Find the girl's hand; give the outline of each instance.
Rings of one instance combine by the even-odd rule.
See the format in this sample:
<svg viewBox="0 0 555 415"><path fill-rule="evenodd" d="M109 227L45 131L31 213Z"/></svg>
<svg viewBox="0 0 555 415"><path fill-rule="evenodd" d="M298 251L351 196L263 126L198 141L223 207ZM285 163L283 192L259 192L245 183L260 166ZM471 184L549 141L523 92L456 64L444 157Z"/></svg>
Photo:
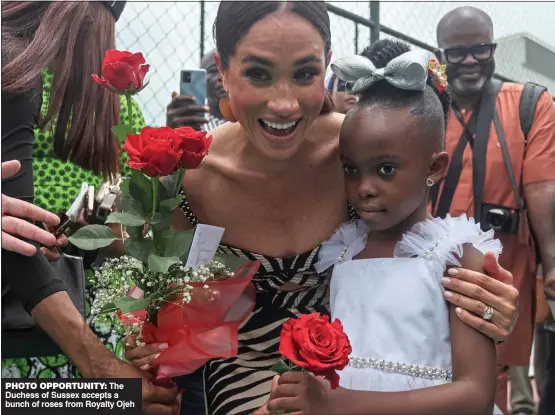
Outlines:
<svg viewBox="0 0 555 415"><path fill-rule="evenodd" d="M273 399L275 396L275 392L278 386L279 376L277 375L273 377L271 387L270 396L268 402L267 402L261 407L252 413L252 415L271 415L270 411L269 411L267 406L269 401Z"/></svg>
<svg viewBox="0 0 555 415"><path fill-rule="evenodd" d="M304 372L291 371L285 373L279 377L278 385L267 404L267 410L271 413L280 410L285 410L293 413L297 415L304 414L330 414L330 403L331 387L329 382L325 379L321 377L317 377L310 373Z"/></svg>
<svg viewBox="0 0 555 415"><path fill-rule="evenodd" d="M169 347L167 343L153 343L143 346L137 346L136 339L134 336L127 336L124 340L124 348L125 352L124 355L125 359L138 368L145 371L149 371L153 368L152 364L158 357L161 352Z"/></svg>
<svg viewBox="0 0 555 415"><path fill-rule="evenodd" d="M502 343L510 334L518 318L518 304L519 294L517 289L513 287L513 277L511 273L500 266L492 253L488 252L484 258L484 269L488 275L463 269L449 269L450 278L442 279L442 285L446 288L445 297L448 302L458 306L462 309L458 316L462 321L491 338L498 343ZM488 322L481 317L487 306L491 306L494 310L492 319Z"/></svg>

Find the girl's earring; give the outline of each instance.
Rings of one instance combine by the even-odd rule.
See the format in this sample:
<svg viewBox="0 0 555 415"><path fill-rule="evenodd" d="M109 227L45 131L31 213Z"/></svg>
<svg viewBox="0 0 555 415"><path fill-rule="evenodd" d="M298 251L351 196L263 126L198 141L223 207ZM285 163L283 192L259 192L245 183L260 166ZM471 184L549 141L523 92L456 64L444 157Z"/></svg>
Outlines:
<svg viewBox="0 0 555 415"><path fill-rule="evenodd" d="M435 183L433 179L429 178L426 179L426 184L428 187L432 187Z"/></svg>

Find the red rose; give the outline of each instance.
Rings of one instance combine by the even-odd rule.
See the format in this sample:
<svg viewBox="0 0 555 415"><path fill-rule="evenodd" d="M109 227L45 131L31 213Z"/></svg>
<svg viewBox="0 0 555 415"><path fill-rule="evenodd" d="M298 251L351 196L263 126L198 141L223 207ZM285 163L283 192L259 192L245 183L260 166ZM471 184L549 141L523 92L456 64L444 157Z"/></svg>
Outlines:
<svg viewBox="0 0 555 415"><path fill-rule="evenodd" d="M172 128L168 127L153 128L151 127L144 127L140 134L128 134L126 141L123 148L128 153L129 157L128 165L133 169L140 170L146 175L150 177L161 176L167 176L179 169L183 152L181 148L181 140Z"/></svg>
<svg viewBox="0 0 555 415"><path fill-rule="evenodd" d="M101 78L95 74L92 75L93 80L102 86L111 89L113 92L134 94L140 91L143 87L144 78L150 67L145 60L142 53L132 53L127 51L107 50L103 62Z"/></svg>
<svg viewBox="0 0 555 415"><path fill-rule="evenodd" d="M349 356L352 350L349 340L343 329L341 322L337 319L330 324L328 316L321 316L318 312L306 315L302 315L295 319L288 320L284 325L281 332L279 352L285 357L300 367L317 375L326 377L330 382L332 388L337 388L339 381L339 377L335 371L343 369L349 362Z"/></svg>
<svg viewBox="0 0 555 415"><path fill-rule="evenodd" d="M197 131L189 127L182 127L174 130L181 140L181 147L183 151L183 156L181 160L182 166L189 169L197 168L207 154L213 137L207 135L207 133L203 131Z"/></svg>

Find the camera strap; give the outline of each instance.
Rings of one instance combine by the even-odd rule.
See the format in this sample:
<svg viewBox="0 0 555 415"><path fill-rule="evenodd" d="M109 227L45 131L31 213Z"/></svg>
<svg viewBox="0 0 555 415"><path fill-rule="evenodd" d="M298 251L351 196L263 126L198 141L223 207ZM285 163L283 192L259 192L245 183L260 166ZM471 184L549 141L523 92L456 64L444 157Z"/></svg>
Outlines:
<svg viewBox="0 0 555 415"><path fill-rule="evenodd" d="M520 196L519 187L516 181L508 148L507 144L497 110L494 110L494 124L498 138L499 143L502 151L504 163L509 177L514 195L517 207L521 212L524 208L524 199Z"/></svg>
<svg viewBox="0 0 555 415"><path fill-rule="evenodd" d="M496 112L496 98L502 86L502 82L497 80L492 80L485 85L483 92L478 119L476 138L473 150L473 184L474 206L474 216L476 223L481 222L481 207L483 195L483 191L486 174L486 161L487 149L491 125L493 119Z"/></svg>
<svg viewBox="0 0 555 415"><path fill-rule="evenodd" d="M440 183L433 186L431 190L432 209L437 217L444 218L449 211L458 183L462 170L462 162L464 151L468 143L473 147L474 139L478 116L478 111L474 110L467 124L459 109L453 106L453 110L457 118L463 127L463 131L455 149L445 178L443 189L438 202ZM436 209L436 202L437 204L437 212Z"/></svg>
<svg viewBox="0 0 555 415"><path fill-rule="evenodd" d="M497 93L501 90L501 82L491 80L485 85L479 104L479 109L474 109L472 115L467 124L461 123L463 127L463 133L453 153L441 194L439 196L439 184L434 185L431 192L432 207L437 217L444 218L449 212L462 170L462 164L463 156L467 143L470 143L473 151L473 170L474 216L477 223L480 219L481 207L486 168L486 155L491 123L494 117ZM452 107L459 122L465 121L457 107ZM437 203L437 211L435 208Z"/></svg>

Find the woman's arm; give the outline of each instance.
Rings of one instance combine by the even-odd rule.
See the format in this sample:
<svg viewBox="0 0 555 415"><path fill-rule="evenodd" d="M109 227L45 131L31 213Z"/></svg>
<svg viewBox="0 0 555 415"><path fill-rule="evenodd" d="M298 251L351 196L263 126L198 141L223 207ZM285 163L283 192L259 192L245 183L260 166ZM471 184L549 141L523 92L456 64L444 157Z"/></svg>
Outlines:
<svg viewBox="0 0 555 415"><path fill-rule="evenodd" d="M281 376L278 387L268 405L268 410L283 409L297 411L303 414L359 414L363 415L380 414L432 415L455 414L467 415L472 414L492 414L495 396L496 362L495 348L492 340L470 327L457 317L454 305L450 307L450 313L453 377L453 381L448 384L421 389L402 392L382 392L360 391L344 389L329 390L329 385L309 374L296 372L288 372ZM482 272L483 255L472 247L465 247L462 265L467 269Z"/></svg>
<svg viewBox="0 0 555 415"><path fill-rule="evenodd" d="M12 96L2 93L2 161L19 160L21 167L19 172L9 178L2 180L2 193L7 196L27 202L32 204L34 195L34 188L32 164L32 153L34 141L34 135L33 128L38 118L38 103L35 97L39 94L38 89ZM31 310L38 302L56 292L65 290L65 284L55 274L42 254L38 253L29 257L2 249L2 286L8 285L27 310ZM38 249L39 243L32 241L26 241Z"/></svg>
<svg viewBox="0 0 555 415"><path fill-rule="evenodd" d="M483 271L478 272L470 269L458 268L449 269L449 281L442 282L445 288L454 294L450 297L445 297L450 303L461 308L462 312L457 316L464 322L497 342L503 342L511 332L518 318L518 306L519 294L517 289L512 286L513 278L511 273L500 266L492 253L486 253L483 262ZM474 315L482 313L487 304L495 309L494 317L490 322Z"/></svg>

